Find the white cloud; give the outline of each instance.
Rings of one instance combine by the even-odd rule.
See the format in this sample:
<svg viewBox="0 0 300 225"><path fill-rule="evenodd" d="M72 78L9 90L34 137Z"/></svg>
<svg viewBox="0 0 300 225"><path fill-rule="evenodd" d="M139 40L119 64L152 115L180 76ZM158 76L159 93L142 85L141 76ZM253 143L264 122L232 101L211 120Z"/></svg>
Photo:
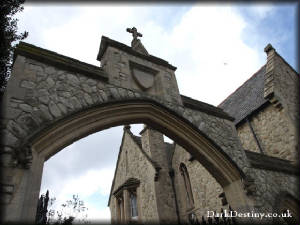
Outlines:
<svg viewBox="0 0 300 225"><path fill-rule="evenodd" d="M262 65L263 51L257 52L245 44L242 40L241 35L247 23L243 19L231 6L227 5L220 6L222 7L197 4L181 16L181 20L176 18L179 22L170 29L164 29L168 22L163 25L160 20L156 20L156 12L163 12L162 7L152 6L147 7L126 5L92 5L71 7L70 9L51 6L45 13L48 19L40 20L33 25L38 26L40 31L39 35L43 41L43 47L95 65L100 65L96 58L102 34L106 36L129 45L132 37L125 31L126 27L135 26L143 33L142 42L151 54L167 60L178 68L176 74L181 93L206 102L216 105L232 92ZM270 12L272 7L263 5L258 7L252 7L254 12L262 16ZM28 11L40 15L43 11L38 7ZM49 20L52 16L55 20L55 26L49 24ZM65 12L72 16L66 20ZM166 13L171 9L165 6ZM166 21L174 18L165 18Z"/></svg>
<svg viewBox="0 0 300 225"><path fill-rule="evenodd" d="M90 196L95 193L97 193L100 195L109 195L110 191L110 187L112 182L114 171L113 169L103 169L99 170L89 170L83 175L72 179L67 182L61 192L58 196L61 198L64 196L72 195L73 194L77 194L82 198L86 198Z"/></svg>
<svg viewBox="0 0 300 225"><path fill-rule="evenodd" d="M178 67L176 73L179 86L181 93L206 102L217 105L219 103L254 73L264 63L259 61L259 53L252 49L243 42L241 35L246 24L242 17L231 8L227 6L223 7L201 6L197 5L189 10L182 18L182 20L168 33L164 32L162 27L157 24L151 23L145 24L145 33L150 32L155 34L151 36L151 40L155 55L162 56L173 64ZM149 42L146 47L151 44Z"/></svg>
<svg viewBox="0 0 300 225"><path fill-rule="evenodd" d="M109 222L110 224L110 217L111 219L109 207L101 208L102 209L97 209L92 207L87 204L88 209L89 207L88 214L88 218L90 218L91 222L95 221L102 222Z"/></svg>
<svg viewBox="0 0 300 225"><path fill-rule="evenodd" d="M61 189L54 190L55 196L53 196L53 193L50 193L50 198L55 197L56 199L55 204L51 208L56 210L60 209L62 204L66 202L67 200L71 200L73 195L78 195L81 201L82 199L85 205L88 209L87 213L88 215L88 219L92 221L101 221L103 222L110 221L110 212L108 207L95 207L95 202L93 205L85 199L93 195L97 195L102 196L108 199L109 194L113 176L114 172L114 169L102 169L100 170L89 170L81 176L72 179L61 181L63 185L60 186ZM70 209L65 212L68 216L67 212L75 216L75 214L70 211ZM77 215L82 217L85 213L81 214ZM76 219L82 219L79 217Z"/></svg>

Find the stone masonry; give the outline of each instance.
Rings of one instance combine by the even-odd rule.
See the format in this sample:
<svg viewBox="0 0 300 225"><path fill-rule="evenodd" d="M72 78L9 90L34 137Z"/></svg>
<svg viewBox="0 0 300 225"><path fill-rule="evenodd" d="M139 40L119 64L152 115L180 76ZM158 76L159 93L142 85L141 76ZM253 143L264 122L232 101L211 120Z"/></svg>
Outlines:
<svg viewBox="0 0 300 225"><path fill-rule="evenodd" d="M148 161L144 154L140 150L138 145L131 137L131 132L125 130L121 145L117 163L118 169L116 169L115 175L114 182L112 186L111 193L112 193L130 178L135 178L139 180L141 185L137 188L138 203L138 207L139 217L140 221L150 221L156 223L158 218L158 213L157 209L155 187L154 179L156 171L152 164ZM115 198L112 194L109 200L109 204L111 212L112 223L117 223L116 219L117 215L116 214Z"/></svg>
<svg viewBox="0 0 300 225"><path fill-rule="evenodd" d="M195 214L200 222L202 216L207 217L207 211L215 211L220 212L221 208L228 209L228 205L223 207L221 199L219 196L223 191L223 189L220 185L211 175L199 162L195 160L191 160L191 155L184 149L180 146L176 144L174 155L173 154L172 166L175 172L175 181L176 191L178 198L178 202L180 213L180 218L182 223L189 223L188 214L195 213ZM186 165L189 172L192 189L193 196L195 201L195 206L193 209L189 210L185 207L184 188L182 179L179 171L179 167L180 163L184 163Z"/></svg>
<svg viewBox="0 0 300 225"><path fill-rule="evenodd" d="M219 187L225 192L228 203L241 212L246 212L253 209L266 212L276 205L277 194L287 192L292 196L298 196L296 186L298 174L286 160L280 161L290 172L280 171L276 165L266 168L262 163L258 164L247 155L238 136L236 115L227 114L220 108L180 95L175 76L176 68L166 61L151 55L145 50L140 52L131 47L105 37L101 41L98 57L102 67L90 65L68 57L22 42L16 48L12 73L1 103L0 149L1 159L1 222L30 222L34 221L44 162L63 148L73 142L90 134L112 126L134 123L145 123L150 128L143 133L149 139L141 141L142 151L137 151L138 146L129 140L123 145L134 148L119 154L120 165L124 169L117 173L116 187L130 181L134 182L138 180L137 195L139 199L139 210L143 220L157 222L178 221L176 196L172 181L172 171L166 154L157 152L159 148L156 139L163 145L162 134L154 133L155 129L170 136L190 154L206 169L207 173L199 165L199 171L212 175L211 184L215 184L214 178L221 186L216 185L215 195L221 191ZM291 69L276 52L269 48L266 70L266 88L263 103L269 102L288 118L292 127L284 128L289 134L289 145L284 146L284 150L295 143L294 149L298 149L296 142L298 131L297 125L298 118L294 112L298 96L293 94L297 84L291 90L282 85L290 86L293 80L298 79L298 74ZM268 119L263 113L253 120L253 126L264 146L267 142L263 142L264 131L256 121ZM270 146L270 154L291 160L293 155L281 149L276 153L275 147ZM279 118L277 112L271 110L272 118ZM263 156L271 162L278 161L270 156ZM276 141L278 135L275 131L272 140ZM128 192L124 191L124 199L128 198ZM212 199L212 204L218 207L218 203ZM110 201L112 212L115 202ZM210 193L207 198L215 199ZM284 123L281 119L277 119L278 123ZM259 157L252 152L251 157ZM198 199L202 196L194 194ZM280 77L281 72L286 78ZM188 167L192 172L194 167ZM123 136L130 135L129 131ZM128 210L124 215L128 217Z"/></svg>
<svg viewBox="0 0 300 225"><path fill-rule="evenodd" d="M279 110L270 104L270 105L263 109L254 116L251 120L252 126L256 134L257 138L259 138L263 152L268 155L277 157L291 161L297 161L298 157L297 151L298 143L298 139L296 135L295 127L290 125L292 124L287 117L285 109ZM257 144L254 139L253 135L247 123L243 123L238 126L237 131L244 148L251 151L260 152Z"/></svg>
<svg viewBox="0 0 300 225"><path fill-rule="evenodd" d="M144 135L145 131L150 129L146 128L141 132L142 137L133 136L130 131L126 130L123 135L125 135L120 148L120 154L125 151L139 151L143 160L140 158L130 158L128 168L124 168L124 163L118 162L117 165L112 190L118 187L116 184L118 180L125 181L124 176L118 176L117 174L121 174L128 170L132 169L131 173L133 177L139 177L141 173L134 168L140 168L140 164L143 164L144 160L148 161L153 168L159 168L155 173L151 172L143 175L148 178L150 173L152 178L142 181L147 183L146 186L153 187L153 182L155 186L156 209L168 203L172 206L172 200L177 200L178 216L171 211L164 209L163 213L172 216L169 220L175 223L177 216L181 223L189 223L189 215L194 212L199 222L203 217L207 219L208 211L214 211L219 212L223 209L229 209L229 205L224 194L224 190L222 187L203 165L193 158L192 155L179 145L164 143L160 140L162 136L159 132L151 131L153 135ZM255 178L246 193L256 202L256 212L272 212L281 213L278 210L278 199L285 193L293 193L296 197L299 193L297 176L287 174L286 172L278 171L266 170L253 165L251 171L251 177ZM182 162L186 165L189 173L193 196L195 203L192 209L186 208L186 199L184 182L180 174L179 166ZM169 180L169 175L161 171L159 165L168 165L169 171L174 171L174 189L168 190L168 186L164 181ZM116 222L114 213L115 207L110 199L110 204L112 218L112 222ZM144 209L140 209L140 222L151 222L151 220L144 220ZM144 192L140 193L139 205L146 201ZM268 218L264 222L274 223L273 218ZM150 143L155 144L155 147L151 152ZM161 221L159 212L156 216ZM159 184L165 185L162 188ZM163 198L163 202L158 202ZM166 160L165 164L162 160ZM122 184L118 182L119 186ZM125 145L124 143L130 143Z"/></svg>

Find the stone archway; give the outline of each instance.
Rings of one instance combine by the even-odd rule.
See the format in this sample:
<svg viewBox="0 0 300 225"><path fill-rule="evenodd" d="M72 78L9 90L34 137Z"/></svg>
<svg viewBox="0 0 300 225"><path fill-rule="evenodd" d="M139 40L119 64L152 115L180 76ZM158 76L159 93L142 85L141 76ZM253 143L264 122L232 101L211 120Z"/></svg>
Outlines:
<svg viewBox="0 0 300 225"><path fill-rule="evenodd" d="M187 150L211 173L222 186L230 205L236 209L244 210L252 206L251 202L244 193L242 181L248 168L248 164L245 154L237 137L235 128L230 117L218 109L201 102L197 105L190 99L179 95L173 68L166 62L140 55L135 52L133 57L126 61L124 65L134 65L136 71L143 70L138 76L150 70L146 68L150 65L156 69L150 69L151 74L156 73L153 83L149 90L139 89L135 83L132 88L129 83L115 83L114 76L116 71L113 63L120 63L113 57L122 58L125 54L119 52L125 49L129 55L132 51L109 40L104 39L101 51L104 56L105 65L104 69L90 65L23 43L17 48L12 75L1 105L2 111L1 116L3 120L1 145L2 151L2 178L1 182L3 195L2 207L4 221L33 221L39 192L44 161L52 155L71 143L92 133L114 126L132 123L144 123L149 125L168 136ZM146 62L139 60L137 56L150 60ZM174 86L171 93L170 86ZM144 82L140 76L140 82Z"/></svg>
<svg viewBox="0 0 300 225"><path fill-rule="evenodd" d="M248 203L243 198L243 190L240 182L243 177L243 172L223 153L208 139L206 138L190 124L182 118L171 114L170 112L148 101L130 101L132 102L113 103L97 108L92 108L84 112L79 113L57 122L45 130L35 135L31 140L30 147L31 145L33 160L29 170L15 169L16 175L20 175L20 179L16 185L17 189L12 200L15 204L21 204L20 210L20 220L33 220L36 207L36 203L38 198L43 166L44 161L52 155L71 143L94 132L113 126L129 123L143 123L150 124L160 131L171 137L187 149L202 163L224 188L232 207L239 208L241 204L244 206ZM15 202L17 200L21 202Z"/></svg>

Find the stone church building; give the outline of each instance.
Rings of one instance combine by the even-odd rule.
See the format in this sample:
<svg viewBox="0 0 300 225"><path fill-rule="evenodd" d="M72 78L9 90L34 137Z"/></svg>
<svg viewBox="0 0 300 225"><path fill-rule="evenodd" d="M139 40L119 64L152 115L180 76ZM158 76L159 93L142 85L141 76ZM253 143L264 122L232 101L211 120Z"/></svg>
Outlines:
<svg viewBox="0 0 300 225"><path fill-rule="evenodd" d="M213 213L231 209L228 203L222 187L216 180L194 156L189 153L177 143L170 143L164 142L164 135L146 124L138 137L130 131L130 126L126 124L120 148L108 203L111 213L111 223L126 223L131 222L146 223L200 223L209 220ZM298 174L295 164L298 166L299 90L299 74L277 53L270 43L265 49L267 56L267 62L243 84L229 96L217 107L195 100L186 96L180 96L184 106L196 110L204 111L208 114L220 117L230 117L235 125L237 133L251 166L265 170L285 172L287 176ZM279 206L292 211L293 218L281 219L280 222L288 224L299 222L299 201L298 196L288 196L284 203ZM255 190L251 186L250 179L248 193L250 196ZM272 179L276 182L276 177L270 177L269 183Z"/></svg>

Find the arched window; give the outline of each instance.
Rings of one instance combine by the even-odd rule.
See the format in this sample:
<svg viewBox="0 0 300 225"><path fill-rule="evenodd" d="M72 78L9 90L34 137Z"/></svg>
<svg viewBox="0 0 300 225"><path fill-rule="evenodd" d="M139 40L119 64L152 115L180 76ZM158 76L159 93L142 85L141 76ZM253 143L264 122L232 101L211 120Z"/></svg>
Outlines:
<svg viewBox="0 0 300 225"><path fill-rule="evenodd" d="M192 191L190 180L187 168L186 168L185 164L181 163L179 168L181 175L183 178L185 191L186 193L186 197L187 209L190 209L194 207L194 201Z"/></svg>
<svg viewBox="0 0 300 225"><path fill-rule="evenodd" d="M131 215L131 219L133 220L137 220L138 218L137 200L136 191L135 192L131 192L130 195L130 201Z"/></svg>

